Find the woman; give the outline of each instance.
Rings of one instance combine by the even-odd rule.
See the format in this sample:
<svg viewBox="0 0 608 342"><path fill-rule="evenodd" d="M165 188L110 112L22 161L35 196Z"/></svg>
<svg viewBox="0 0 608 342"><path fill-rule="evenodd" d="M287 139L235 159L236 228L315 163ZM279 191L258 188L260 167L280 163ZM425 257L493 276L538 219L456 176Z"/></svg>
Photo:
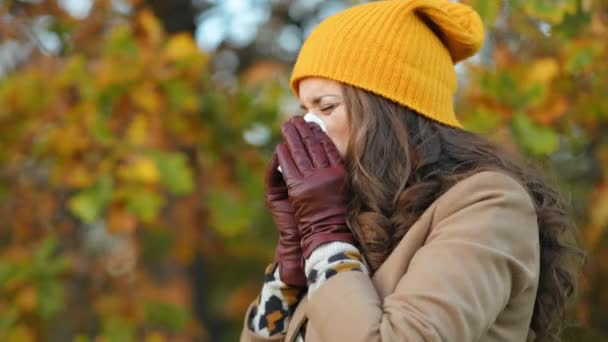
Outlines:
<svg viewBox="0 0 608 342"><path fill-rule="evenodd" d="M274 261L266 270L263 289L246 314L241 341L497 341L558 340L566 301L574 293L574 271L566 266L566 257L576 249L563 245L557 237L572 229L557 193L545 185L533 170L485 139L463 130L454 114L452 101L457 85L454 64L478 52L484 37L481 19L470 7L445 0L395 0L372 2L350 8L324 20L305 40L289 82L304 109L319 116L328 132L295 116L281 127L285 142L278 145L266 172L265 200L280 233Z"/></svg>

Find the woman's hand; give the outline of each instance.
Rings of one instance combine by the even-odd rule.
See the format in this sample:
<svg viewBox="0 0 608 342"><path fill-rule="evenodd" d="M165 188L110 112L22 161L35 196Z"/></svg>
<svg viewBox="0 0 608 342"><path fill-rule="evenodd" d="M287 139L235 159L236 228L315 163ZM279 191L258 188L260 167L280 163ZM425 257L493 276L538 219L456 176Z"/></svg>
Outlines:
<svg viewBox="0 0 608 342"><path fill-rule="evenodd" d="M297 228L297 224L294 215L295 212L288 198L287 188L282 175L277 171L278 162L276 150L266 170L264 187L265 191L265 204L272 216L279 233L279 237L278 244L275 251L275 261L279 266L279 276L281 281L288 285L298 287L306 287L306 280L302 264L302 250L300 244L301 238Z"/></svg>
<svg viewBox="0 0 608 342"><path fill-rule="evenodd" d="M298 227L301 237L301 243L304 259L308 257L316 247L326 242L339 241L355 244L355 240L346 223L346 208L348 200L346 185L347 172L335 146L328 136L316 125L306 123L299 115L292 118L282 126L282 134L285 140L285 144L279 144L276 151L287 187L289 198L295 210Z"/></svg>

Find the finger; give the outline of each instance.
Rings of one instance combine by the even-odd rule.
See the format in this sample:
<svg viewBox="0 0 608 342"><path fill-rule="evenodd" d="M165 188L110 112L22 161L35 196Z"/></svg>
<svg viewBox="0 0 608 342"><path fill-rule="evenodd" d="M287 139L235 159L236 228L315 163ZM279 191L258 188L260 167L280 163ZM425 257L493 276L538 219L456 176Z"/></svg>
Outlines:
<svg viewBox="0 0 608 342"><path fill-rule="evenodd" d="M279 163L276 148L266 170L265 177L265 183L267 187L274 187L281 186L283 182L282 176L277 169Z"/></svg>
<svg viewBox="0 0 608 342"><path fill-rule="evenodd" d="M268 165L268 170L276 170L277 167L280 166L278 159L276 147L275 146L275 150L274 150L271 158Z"/></svg>
<svg viewBox="0 0 608 342"><path fill-rule="evenodd" d="M277 157L282 169L283 176L285 180L297 178L301 177L300 171L298 169L287 146L283 142L276 147Z"/></svg>
<svg viewBox="0 0 608 342"><path fill-rule="evenodd" d="M291 120L301 136L308 153L310 156L315 167L325 167L329 166L329 162L324 149L321 143L317 136L311 131L311 126L319 126L314 123L306 123L301 116L297 116L292 118Z"/></svg>
<svg viewBox="0 0 608 342"><path fill-rule="evenodd" d="M343 165L343 161L335 145L331 139L318 125L313 125L316 127L310 127L317 138L321 143L325 151L328 160L330 165Z"/></svg>
<svg viewBox="0 0 608 342"><path fill-rule="evenodd" d="M281 131L283 136L285 140L285 144L289 151L295 164L300 172L312 169L313 165L303 141L299 133L291 121L289 121L282 125Z"/></svg>

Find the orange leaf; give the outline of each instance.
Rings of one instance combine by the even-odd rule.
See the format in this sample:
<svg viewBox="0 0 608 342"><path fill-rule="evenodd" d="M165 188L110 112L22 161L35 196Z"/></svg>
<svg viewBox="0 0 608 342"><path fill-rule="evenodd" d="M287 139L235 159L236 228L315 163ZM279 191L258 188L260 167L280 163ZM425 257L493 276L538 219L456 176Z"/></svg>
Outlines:
<svg viewBox="0 0 608 342"><path fill-rule="evenodd" d="M561 97L553 98L549 97L545 102L545 106L531 113L531 118L536 122L542 125L550 125L563 116L568 108L568 104L565 98Z"/></svg>
<svg viewBox="0 0 608 342"><path fill-rule="evenodd" d="M16 304L21 310L25 312L29 312L33 311L36 307L37 303L37 292L33 286L28 286L18 292L16 299Z"/></svg>
<svg viewBox="0 0 608 342"><path fill-rule="evenodd" d="M135 216L131 213L127 211L124 207L114 205L109 208L108 215L108 226L110 231L114 233L119 232L123 232L132 233L135 229L137 224L137 220Z"/></svg>

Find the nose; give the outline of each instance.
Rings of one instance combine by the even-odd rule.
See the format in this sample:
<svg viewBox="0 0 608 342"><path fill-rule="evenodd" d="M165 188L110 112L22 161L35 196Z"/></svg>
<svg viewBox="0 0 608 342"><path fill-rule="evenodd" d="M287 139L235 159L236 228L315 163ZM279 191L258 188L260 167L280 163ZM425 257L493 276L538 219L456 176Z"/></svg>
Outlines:
<svg viewBox="0 0 608 342"><path fill-rule="evenodd" d="M303 118L306 122L312 122L318 124L325 133L327 133L327 129L322 119L318 117L318 116L311 112L306 113Z"/></svg>

